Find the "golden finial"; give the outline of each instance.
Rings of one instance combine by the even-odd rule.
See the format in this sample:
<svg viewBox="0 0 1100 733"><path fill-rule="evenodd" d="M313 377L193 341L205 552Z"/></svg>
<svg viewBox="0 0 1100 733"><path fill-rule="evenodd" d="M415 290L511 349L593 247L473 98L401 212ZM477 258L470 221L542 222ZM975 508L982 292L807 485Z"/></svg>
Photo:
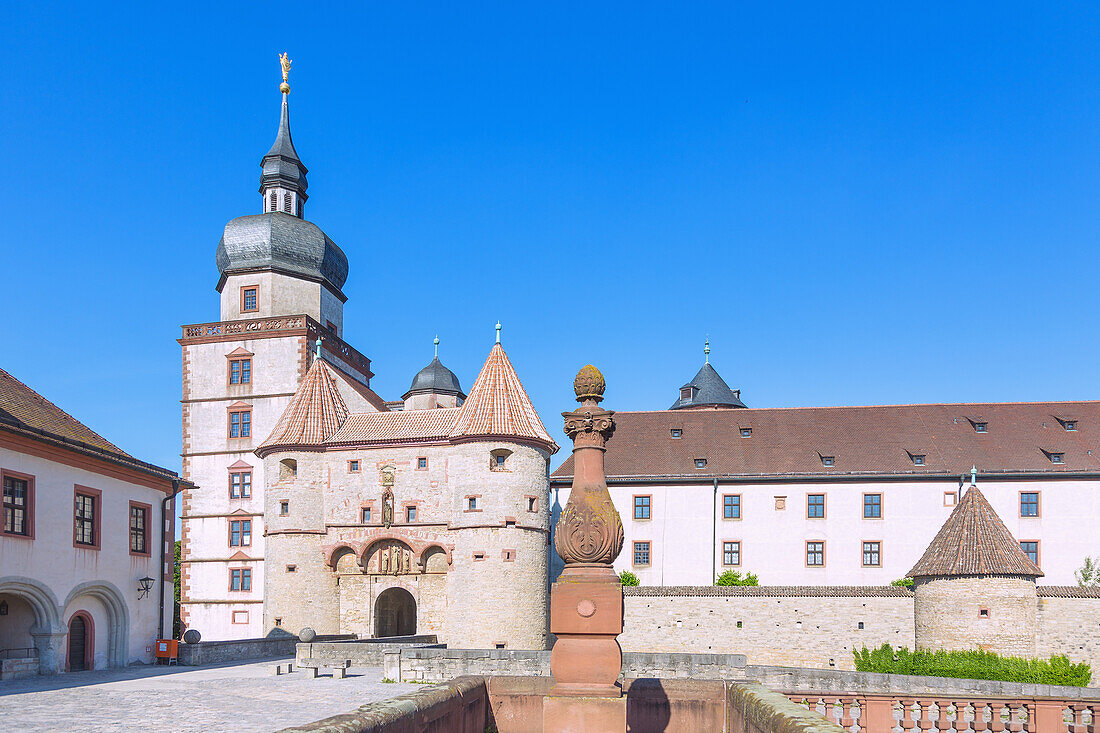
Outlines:
<svg viewBox="0 0 1100 733"><path fill-rule="evenodd" d="M292 61L288 57L287 53L285 52L279 55L282 72L282 82L280 86L280 90L283 94L287 94L291 91L288 82L288 74L290 70Z"/></svg>

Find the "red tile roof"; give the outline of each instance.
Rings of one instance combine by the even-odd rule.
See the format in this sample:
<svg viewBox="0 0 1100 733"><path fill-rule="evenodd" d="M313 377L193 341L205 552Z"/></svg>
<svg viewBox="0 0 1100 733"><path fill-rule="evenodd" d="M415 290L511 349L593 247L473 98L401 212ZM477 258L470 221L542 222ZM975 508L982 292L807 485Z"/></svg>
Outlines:
<svg viewBox="0 0 1100 733"><path fill-rule="evenodd" d="M558 450L558 446L548 434L503 349L499 343L494 345L487 360L462 406L457 420L450 433L451 438L482 437L519 437L543 445L553 453Z"/></svg>
<svg viewBox="0 0 1100 733"><path fill-rule="evenodd" d="M348 409L340 394L330 367L321 359L315 359L271 434L256 452L268 452L271 448L322 444L329 437L337 432L348 416Z"/></svg>
<svg viewBox="0 0 1100 733"><path fill-rule="evenodd" d="M908 577L994 575L1039 577L1044 574L1025 554L1014 537L977 487L970 486L932 541L921 558L908 573Z"/></svg>
<svg viewBox="0 0 1100 733"><path fill-rule="evenodd" d="M445 408L439 409L365 413L352 413L340 429L325 442L328 444L374 444L381 443L446 441L462 408Z"/></svg>
<svg viewBox="0 0 1100 733"><path fill-rule="evenodd" d="M814 478L862 476L960 476L976 465L983 476L1001 473L1069 474L1100 471L1100 401L1081 402L1003 403L617 412L615 436L608 443L605 468L611 481L651 478L780 477L810 476ZM571 456L552 476L557 482L573 476ZM1076 419L1076 431L1066 430L1061 420ZM972 421L986 422L987 432L978 433ZM1050 452L1063 453L1063 463L1052 463ZM695 469L695 458L707 459L705 469ZM833 456L834 466L825 466L821 456ZM680 428L683 437L672 439L670 430ZM915 464L912 455L924 455L923 465ZM751 437L741 437L741 428L751 429Z"/></svg>

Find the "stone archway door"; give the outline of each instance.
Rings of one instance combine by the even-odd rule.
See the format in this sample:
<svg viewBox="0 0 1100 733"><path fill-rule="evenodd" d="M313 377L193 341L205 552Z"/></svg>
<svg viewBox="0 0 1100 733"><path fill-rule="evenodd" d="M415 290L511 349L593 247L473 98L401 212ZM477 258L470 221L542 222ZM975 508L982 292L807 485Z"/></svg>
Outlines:
<svg viewBox="0 0 1100 733"><path fill-rule="evenodd" d="M416 603L413 595L403 588L393 587L382 592L376 600L374 614L375 637L409 636L416 634Z"/></svg>
<svg viewBox="0 0 1100 733"><path fill-rule="evenodd" d="M67 658L69 671L83 671L92 667L89 659L92 655L92 648L93 630L85 615L78 613L71 618L68 629L68 645Z"/></svg>

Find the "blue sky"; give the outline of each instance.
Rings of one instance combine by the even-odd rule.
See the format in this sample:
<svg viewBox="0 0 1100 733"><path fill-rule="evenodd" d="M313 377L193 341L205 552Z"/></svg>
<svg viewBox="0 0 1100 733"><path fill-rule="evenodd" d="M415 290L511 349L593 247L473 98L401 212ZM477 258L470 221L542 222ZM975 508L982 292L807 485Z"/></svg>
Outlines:
<svg viewBox="0 0 1100 733"><path fill-rule="evenodd" d="M571 407L571 377L588 361L605 371L611 409L665 409L702 363L702 342L710 334L713 363L750 406L1098 399L1096 286L1100 147L1100 11L1091 4L963 3L949 9L874 3L833 6L638 2L589 4L221 4L148 5L9 3L0 9L5 45L0 86L4 277L1 365L135 456L179 468L180 324L218 319L214 249L227 219L259 211L259 161L275 135L279 105L277 52L290 52L294 140L310 174L308 214L349 256L346 340L373 359L376 391L393 400L429 359L438 332L443 359L469 387L492 344L494 321L502 320L505 347L553 435L561 436L558 413Z"/></svg>

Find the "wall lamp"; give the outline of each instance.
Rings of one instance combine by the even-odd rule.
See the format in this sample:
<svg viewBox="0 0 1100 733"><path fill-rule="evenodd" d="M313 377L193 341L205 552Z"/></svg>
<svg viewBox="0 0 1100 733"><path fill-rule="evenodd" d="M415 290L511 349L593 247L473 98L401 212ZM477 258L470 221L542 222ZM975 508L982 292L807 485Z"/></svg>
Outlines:
<svg viewBox="0 0 1100 733"><path fill-rule="evenodd" d="M147 596L150 592L153 586L154 580L153 578L147 576L139 579L139 597L138 595L139 600Z"/></svg>

